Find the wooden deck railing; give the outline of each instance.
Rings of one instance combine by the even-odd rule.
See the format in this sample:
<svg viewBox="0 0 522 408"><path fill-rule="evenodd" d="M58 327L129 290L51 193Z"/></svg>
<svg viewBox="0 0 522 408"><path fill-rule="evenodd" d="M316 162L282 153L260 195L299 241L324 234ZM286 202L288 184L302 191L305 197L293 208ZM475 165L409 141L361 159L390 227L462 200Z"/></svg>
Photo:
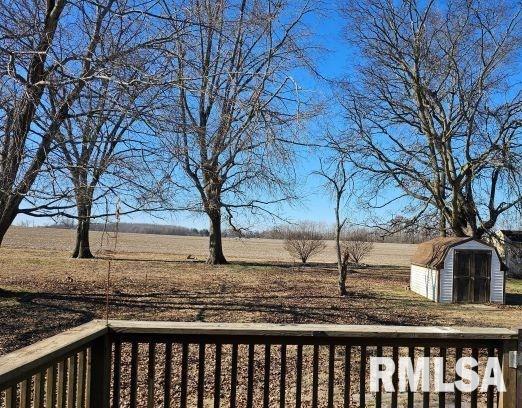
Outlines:
<svg viewBox="0 0 522 408"><path fill-rule="evenodd" d="M520 333L504 329L434 327L241 324L110 321L108 327L104 322L94 321L0 358L0 407L90 408L119 407L320 407L381 406L402 407L459 406L516 408L522 405L522 385L521 368L510 368L515 362L514 350L520 353ZM455 360L467 354L479 360L478 374L484 371L487 357L497 357L501 363L507 391L500 394L492 386L485 392L443 394L406 392L406 393L369 392L369 357L374 356L389 356L396 362L400 356L443 356L446 382L455 380ZM398 379L396 373L392 380L396 386Z"/></svg>

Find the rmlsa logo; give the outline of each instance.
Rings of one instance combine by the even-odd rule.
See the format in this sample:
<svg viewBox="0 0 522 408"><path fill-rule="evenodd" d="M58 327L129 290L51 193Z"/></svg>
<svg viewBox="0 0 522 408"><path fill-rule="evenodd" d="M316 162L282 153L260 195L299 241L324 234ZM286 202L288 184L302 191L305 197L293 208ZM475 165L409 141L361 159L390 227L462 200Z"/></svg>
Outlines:
<svg viewBox="0 0 522 408"><path fill-rule="evenodd" d="M440 357L418 357L414 366L410 357L401 357L397 368L391 357L370 357L370 391L379 392L381 380L385 392L395 392L392 377L398 368L398 392L404 392L409 391L418 392L420 387L420 392L440 392L451 393L455 392L455 388L462 392L472 392L479 388L480 392L486 392L490 386L497 387L498 392L506 392L499 360L493 357L489 357L482 377L473 369L479 365L474 357L462 357L456 362L455 370L460 379L454 382L445 383L444 374L444 359ZM433 379L430 377L433 371Z"/></svg>

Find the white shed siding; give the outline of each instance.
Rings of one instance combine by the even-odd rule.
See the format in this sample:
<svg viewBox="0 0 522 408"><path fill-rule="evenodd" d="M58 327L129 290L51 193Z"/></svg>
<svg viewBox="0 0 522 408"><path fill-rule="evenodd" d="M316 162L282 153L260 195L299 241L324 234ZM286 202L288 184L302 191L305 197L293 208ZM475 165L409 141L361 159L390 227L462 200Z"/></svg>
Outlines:
<svg viewBox="0 0 522 408"><path fill-rule="evenodd" d="M492 252L491 265L490 302L500 303L504 303L504 273L500 267L500 261L495 250L486 245L476 241L469 241L451 248L446 256L444 263L444 268L441 272L441 291L440 302L450 303L453 299L453 272L454 254L455 250L489 250Z"/></svg>
<svg viewBox="0 0 522 408"><path fill-rule="evenodd" d="M430 269L415 265L411 265L410 280L410 289L415 292L419 294L432 300L437 301L438 293L437 294L438 286L438 274L437 270Z"/></svg>

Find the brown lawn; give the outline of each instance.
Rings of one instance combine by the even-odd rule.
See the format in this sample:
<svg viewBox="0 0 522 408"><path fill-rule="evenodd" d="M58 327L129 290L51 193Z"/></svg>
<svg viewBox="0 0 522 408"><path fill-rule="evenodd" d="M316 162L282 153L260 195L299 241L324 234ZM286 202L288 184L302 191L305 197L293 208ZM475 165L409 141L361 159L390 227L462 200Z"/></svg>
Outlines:
<svg viewBox="0 0 522 408"><path fill-rule="evenodd" d="M225 249L232 264L220 267L210 267L199 261L186 261L189 254L203 260L206 241L199 238L125 234L119 235L116 254L107 251L114 244L109 240L98 246L100 258L93 260L74 260L69 258L72 231L16 228L11 231L0 251L0 355L93 318L104 318L106 314L106 285L109 260L112 256L109 298L109 318L130 319L201 321L369 324L414 325L455 325L512 327L522 325L522 285L514 280L508 283L510 305L438 305L407 290L409 277L408 267L388 264L406 265L414 247L409 245L382 244L374 250L367 267L357 269L348 278L349 298L338 298L336 290L336 273L333 265L323 262L334 258L327 253L314 261L322 263L301 268L287 259L280 241L262 240L243 241L226 240ZM93 242L100 241L100 236L95 234Z"/></svg>

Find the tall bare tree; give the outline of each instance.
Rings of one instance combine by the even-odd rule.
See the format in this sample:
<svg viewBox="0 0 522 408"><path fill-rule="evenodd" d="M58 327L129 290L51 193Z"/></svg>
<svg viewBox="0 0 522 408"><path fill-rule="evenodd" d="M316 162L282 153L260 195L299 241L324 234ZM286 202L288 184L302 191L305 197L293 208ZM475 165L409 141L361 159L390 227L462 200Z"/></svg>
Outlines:
<svg viewBox="0 0 522 408"><path fill-rule="evenodd" d="M338 283L340 296L347 296L346 281L348 270L348 263L349 259L348 254L345 253L342 241L344 227L348 220L345 214L346 205L352 184L351 183L351 175L347 170L347 164L342 154L342 149L339 149L334 139L329 138L327 143L335 153L328 166L321 164L321 169L315 173L325 179L325 188L332 193L334 201L335 227L335 239L338 274Z"/></svg>
<svg viewBox="0 0 522 408"><path fill-rule="evenodd" d="M448 229L457 236L471 235L479 237L493 229L501 215L522 204L522 134L522 90L515 76L513 60L521 55L521 9L518 1L485 2L462 0L452 0L445 2L355 0L345 11L349 21L349 38L362 56L356 79L345 86L346 92L342 101L350 127L350 134L355 133L359 139L357 146L346 150L355 164L367 174L367 179L377 190L393 185L398 193L387 200L396 204L402 197L416 201L416 217L425 212L439 214L441 233Z"/></svg>
<svg viewBox="0 0 522 408"><path fill-rule="evenodd" d="M171 60L175 71L173 107L167 116L171 123L167 140L167 149L183 170L185 177L184 187L189 201L187 208L208 215L210 228L208 264L227 263L222 249L221 228L224 217L234 229L239 227L233 218L250 211L273 214L273 205L292 197L291 142L295 140L294 130L307 115L299 88L290 76L294 70L310 63L306 58L307 48L303 44L303 18L312 11L308 2L298 7L284 1L264 0L245 1L223 0L191 0L183 11L195 23L172 45L176 56Z"/></svg>
<svg viewBox="0 0 522 408"><path fill-rule="evenodd" d="M2 125L0 135L0 242L18 213L32 214L39 211L55 209L67 195L56 196L56 192L46 185L36 192L35 184L60 129L70 113L71 107L93 80L104 78L113 81L112 67L122 57L134 52L143 35L136 28L140 22L139 16L153 1L140 2L141 13L136 13L133 2L124 0L105 0L85 2L71 2L60 0L31 0L13 1L7 0L0 4L0 71L2 78L0 88L0 118ZM27 208L20 208L23 201L31 205ZM113 47L118 42L121 47ZM134 28L133 36L129 35Z"/></svg>
<svg viewBox="0 0 522 408"><path fill-rule="evenodd" d="M61 216L74 217L77 221L76 241L73 258L93 258L89 241L90 222L93 218L107 215L107 204L119 200L121 214L144 209L148 202L145 198L154 188L154 184L150 185L151 177L144 177L147 166L153 159L153 147L149 142L154 139L146 130L143 122L146 118L145 111L149 110L152 104L153 91L148 93L149 87L146 81L132 81L130 77L123 87L106 79L91 83L89 89L85 91L71 108L71 113L64 123L61 132L56 136L57 154L51 156L55 167L67 169L65 179L73 186L76 214L61 212ZM93 207L102 202L103 213L93 214ZM141 72L147 72L146 66L141 66ZM136 60L138 55L133 55L131 59ZM130 67L130 61L126 69Z"/></svg>

